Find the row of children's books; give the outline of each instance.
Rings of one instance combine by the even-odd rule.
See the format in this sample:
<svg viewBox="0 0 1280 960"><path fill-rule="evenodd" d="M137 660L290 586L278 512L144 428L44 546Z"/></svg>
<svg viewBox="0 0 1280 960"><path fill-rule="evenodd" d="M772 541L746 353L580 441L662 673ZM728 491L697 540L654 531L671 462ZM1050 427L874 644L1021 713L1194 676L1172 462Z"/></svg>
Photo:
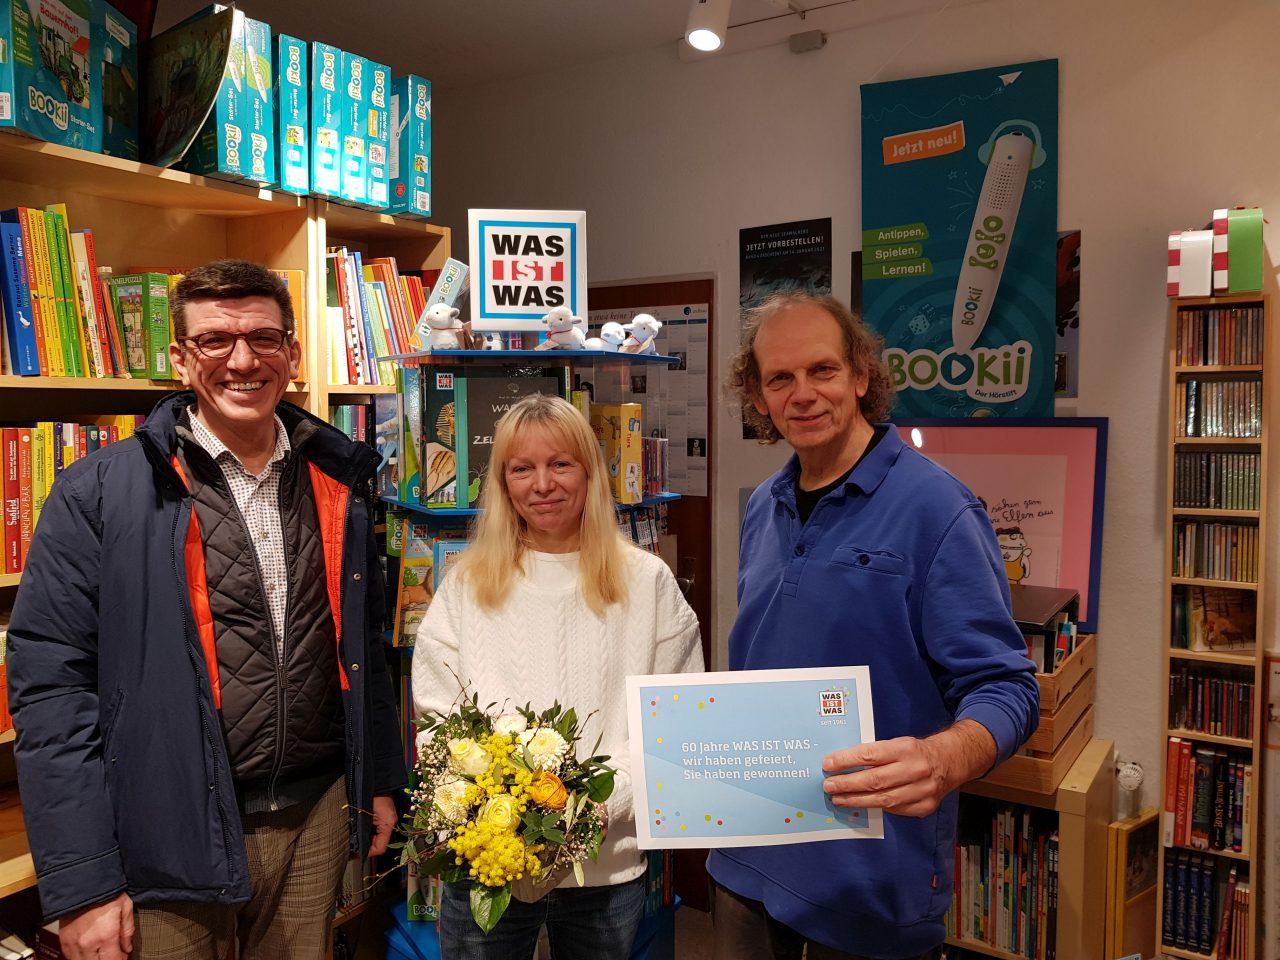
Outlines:
<svg viewBox="0 0 1280 960"><path fill-rule="evenodd" d="M1241 739L1251 739L1254 697L1254 685L1251 679L1238 679L1220 668L1195 666L1182 662L1173 664L1170 675L1170 724L1172 728Z"/></svg>
<svg viewBox="0 0 1280 960"><path fill-rule="evenodd" d="M1257 602L1255 593L1237 588L1199 585L1175 585L1172 596L1172 631L1171 644L1173 648L1204 652L1251 650L1256 642Z"/></svg>
<svg viewBox="0 0 1280 960"><path fill-rule="evenodd" d="M1260 501L1260 455L1256 453L1226 453L1191 451L1180 451L1175 454L1174 508L1223 509L1228 510L1258 510Z"/></svg>
<svg viewBox="0 0 1280 960"><path fill-rule="evenodd" d="M130 436L143 419L140 415L99 416L89 423L41 422L32 426L0 428L0 466L3 470L0 492L3 498L3 560L0 564L0 572L12 574L22 572L33 533L54 480L64 469L103 446Z"/></svg>
<svg viewBox="0 0 1280 960"><path fill-rule="evenodd" d="M427 291L420 276L400 272L395 260L389 257L363 259L359 251L336 246L326 256L326 296L330 365L330 382L336 384L390 385L395 383L396 363L386 360L380 362L375 358L409 354L420 350L422 345L415 331L416 321L428 304Z"/></svg>
<svg viewBox="0 0 1280 960"><path fill-rule="evenodd" d="M1251 933L1248 922L1250 890L1248 881L1239 877L1240 866L1236 864L1228 866L1217 858L1208 855L1181 852L1166 856L1161 944L1219 960L1253 960Z"/></svg>
<svg viewBox="0 0 1280 960"><path fill-rule="evenodd" d="M1006 804L991 804L989 818L962 816L954 863L955 897L945 919L947 933L954 938L975 941L1032 960L1056 960L1056 932L1058 885L1058 836L1053 814L1032 808Z"/></svg>
<svg viewBox="0 0 1280 960"><path fill-rule="evenodd" d="M3 372L12 375L102 378L178 379L169 361L169 346L174 336L169 294L183 275L182 271L129 268L120 274L98 262L92 228L71 229L65 204L53 204L43 209L20 207L0 211L0 306L3 310ZM286 282L294 308L296 334L301 342L305 328L305 271L284 269L274 271ZM298 380L306 375L300 367Z"/></svg>
<svg viewBox="0 0 1280 960"><path fill-rule="evenodd" d="M1257 582L1257 564L1259 533L1257 525L1185 520L1175 522L1172 576L1252 583Z"/></svg>
<svg viewBox="0 0 1280 960"><path fill-rule="evenodd" d="M1176 336L1176 362L1177 366L1256 365L1262 363L1264 347L1263 328L1263 307L1259 305L1238 307L1200 307L1179 309Z"/></svg>
<svg viewBox="0 0 1280 960"><path fill-rule="evenodd" d="M1192 379L1179 381L1174 392L1176 435L1180 437L1199 438L1256 438L1261 436L1262 384L1259 380L1223 380Z"/></svg>
<svg viewBox="0 0 1280 960"><path fill-rule="evenodd" d="M1248 839L1254 812L1251 807L1253 765L1229 753L1227 749L1199 743L1184 737L1170 737L1167 746L1165 805L1162 833L1165 846L1210 850L1228 850L1250 855Z"/></svg>
<svg viewBox="0 0 1280 960"><path fill-rule="evenodd" d="M1078 624L1067 611L1062 611L1043 629L1032 629L1026 624L1022 624L1023 638L1027 646L1027 654L1034 664L1038 673L1052 674L1075 649L1078 642Z"/></svg>

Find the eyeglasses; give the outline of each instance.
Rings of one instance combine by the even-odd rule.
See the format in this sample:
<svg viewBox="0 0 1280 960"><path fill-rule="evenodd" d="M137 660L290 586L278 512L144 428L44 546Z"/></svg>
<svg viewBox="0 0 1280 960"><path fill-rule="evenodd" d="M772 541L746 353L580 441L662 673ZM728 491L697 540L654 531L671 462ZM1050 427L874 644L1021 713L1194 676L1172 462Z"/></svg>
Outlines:
<svg viewBox="0 0 1280 960"><path fill-rule="evenodd" d="M191 344L199 354L209 359L224 359L232 353L238 340L244 340L252 352L259 357L269 357L277 354L293 335L289 332L275 328L260 328L244 333L234 333L217 331L204 333L194 337L183 338L185 342Z"/></svg>

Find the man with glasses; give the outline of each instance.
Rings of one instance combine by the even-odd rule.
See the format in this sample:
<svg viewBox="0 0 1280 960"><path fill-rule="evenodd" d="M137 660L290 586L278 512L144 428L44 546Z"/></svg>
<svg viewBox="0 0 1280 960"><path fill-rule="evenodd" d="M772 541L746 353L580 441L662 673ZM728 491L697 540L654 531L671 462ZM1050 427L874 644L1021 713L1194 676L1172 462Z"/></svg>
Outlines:
<svg viewBox="0 0 1280 960"><path fill-rule="evenodd" d="M224 259L193 270L174 288L171 360L188 390L158 403L136 435L64 470L51 491L33 542L10 622L8 667L20 787L45 917L61 919L61 943L68 958L226 958L233 942L241 959L324 957L334 900L351 846L372 856L384 851L396 816L390 795L406 784L398 721L380 641L383 600L371 505L376 454L282 399L300 363L291 300L282 280L259 264Z"/></svg>

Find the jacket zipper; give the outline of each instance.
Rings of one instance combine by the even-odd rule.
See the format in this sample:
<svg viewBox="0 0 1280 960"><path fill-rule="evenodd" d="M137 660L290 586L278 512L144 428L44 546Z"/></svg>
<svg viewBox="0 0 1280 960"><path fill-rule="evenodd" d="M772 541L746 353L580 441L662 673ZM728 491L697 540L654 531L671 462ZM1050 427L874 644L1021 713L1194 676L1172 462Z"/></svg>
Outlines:
<svg viewBox="0 0 1280 960"><path fill-rule="evenodd" d="M228 883L232 882L235 872L231 854L231 838L228 830L226 813L223 805L219 774L218 751L215 739L212 733L206 712L200 705L200 699L203 692L200 675L199 661L194 652L190 638L191 623L188 617L189 585L185 582L176 560L176 553L171 553L176 581L184 600L179 604L183 620L183 636L187 639L188 655L192 662L197 708L200 715L202 729L211 754L214 799L219 813L227 870ZM178 542L178 519L182 509L180 504L174 514L171 542L175 547Z"/></svg>
<svg viewBox="0 0 1280 960"><path fill-rule="evenodd" d="M276 660L277 696L277 737L268 789L269 806L273 812L279 809L275 793L276 781L283 765L285 740L287 729L287 691L285 666L288 654L289 622L292 576L292 563L290 555L288 537L285 532L285 523L282 500L286 491L283 475L277 490L277 510L280 514L282 548L285 564L285 606L283 620L283 636L278 638L279 645ZM273 642L277 639L275 634L274 620L268 599L268 613L271 624ZM261 584L262 576L260 566L257 573ZM255 549L255 564L258 563Z"/></svg>

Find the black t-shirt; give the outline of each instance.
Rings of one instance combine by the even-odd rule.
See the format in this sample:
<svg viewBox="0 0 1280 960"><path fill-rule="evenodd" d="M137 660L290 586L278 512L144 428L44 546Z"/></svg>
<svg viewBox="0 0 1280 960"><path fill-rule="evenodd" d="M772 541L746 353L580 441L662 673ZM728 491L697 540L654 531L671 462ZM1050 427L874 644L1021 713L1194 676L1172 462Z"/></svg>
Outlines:
<svg viewBox="0 0 1280 960"><path fill-rule="evenodd" d="M888 427L882 425L874 428L873 436L856 462L838 478L820 488L809 491L801 490L799 476L795 482L796 504L799 517L802 524L806 523L819 501L846 481L851 473L874 448L887 432Z"/></svg>

